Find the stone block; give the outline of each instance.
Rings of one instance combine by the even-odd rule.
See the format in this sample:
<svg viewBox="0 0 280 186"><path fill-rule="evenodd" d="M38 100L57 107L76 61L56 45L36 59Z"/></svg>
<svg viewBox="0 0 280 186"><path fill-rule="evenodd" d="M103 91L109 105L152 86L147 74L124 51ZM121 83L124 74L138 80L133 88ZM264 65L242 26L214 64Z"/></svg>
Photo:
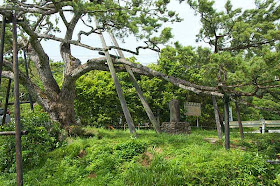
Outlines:
<svg viewBox="0 0 280 186"><path fill-rule="evenodd" d="M191 127L189 123L185 122L163 122L161 126L161 130L164 132L174 134L190 134L191 132Z"/></svg>

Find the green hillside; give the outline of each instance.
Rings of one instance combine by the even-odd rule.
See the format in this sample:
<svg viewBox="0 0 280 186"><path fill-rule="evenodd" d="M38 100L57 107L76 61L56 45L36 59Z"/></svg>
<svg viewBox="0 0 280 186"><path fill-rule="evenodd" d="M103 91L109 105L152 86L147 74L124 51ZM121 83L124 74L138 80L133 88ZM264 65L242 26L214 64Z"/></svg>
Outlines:
<svg viewBox="0 0 280 186"><path fill-rule="evenodd" d="M280 166L267 164L265 160L275 158L280 151L280 134L245 134L246 140L240 142L238 134L233 132L231 140L232 144L230 152L223 149L222 141L217 140L216 131L195 130L189 135L179 135L157 134L153 131L139 130L137 139L131 138L128 131L116 130L108 131L110 130L91 128L85 128L84 137L68 137L61 146L49 152L41 152L40 157L32 156L26 157L27 149L23 152L24 161L28 162L27 158L33 158L39 163L29 166L26 162L24 170L24 179L25 185L280 185ZM0 175L0 185L16 185L15 173L11 173L7 172Z"/></svg>

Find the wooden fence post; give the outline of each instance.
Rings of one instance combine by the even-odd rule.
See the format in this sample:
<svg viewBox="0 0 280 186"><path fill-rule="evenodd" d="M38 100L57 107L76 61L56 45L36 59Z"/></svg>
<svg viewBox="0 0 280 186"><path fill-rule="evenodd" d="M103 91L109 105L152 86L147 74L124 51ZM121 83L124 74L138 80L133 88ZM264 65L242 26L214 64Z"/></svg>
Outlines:
<svg viewBox="0 0 280 186"><path fill-rule="evenodd" d="M230 149L230 137L229 122L229 97L225 92L224 97L224 104L225 120L225 149L228 150Z"/></svg>
<svg viewBox="0 0 280 186"><path fill-rule="evenodd" d="M8 86L6 92L6 96L4 109L2 121L2 125L4 125L5 124L6 116L7 111L9 102L9 95L10 95L11 81L13 80L9 79L8 84Z"/></svg>
<svg viewBox="0 0 280 186"><path fill-rule="evenodd" d="M17 37L17 19L16 15L12 15L13 31L13 61L14 81L14 89L15 105L14 103L15 109L15 129L16 149L16 162L17 182L17 186L22 186L23 184L23 179L22 160L21 141L21 133L20 114L19 94L19 76L18 57Z"/></svg>
<svg viewBox="0 0 280 186"><path fill-rule="evenodd" d="M1 86L2 73L3 67L3 59L4 51L5 35L6 19L6 17L4 16L2 16L2 20L3 18L1 27L2 29L1 37L0 52L0 88Z"/></svg>

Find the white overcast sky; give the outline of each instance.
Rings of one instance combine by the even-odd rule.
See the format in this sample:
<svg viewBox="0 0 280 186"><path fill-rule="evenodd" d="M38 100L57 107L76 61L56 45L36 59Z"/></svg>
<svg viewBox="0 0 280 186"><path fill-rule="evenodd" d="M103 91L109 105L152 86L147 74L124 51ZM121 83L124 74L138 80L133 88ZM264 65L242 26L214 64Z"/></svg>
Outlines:
<svg viewBox="0 0 280 186"><path fill-rule="evenodd" d="M184 21L177 23L165 25L173 28L173 33L174 37L170 43L173 43L177 41L186 46L189 45L196 47L197 46L208 46L203 43L195 43L196 35L201 27L200 20L199 16L195 16L193 10L188 6L186 2L179 4L178 0L171 0L170 9L174 10L179 13L180 17L184 19ZM57 61L61 60L59 49L59 43L54 41L43 42L43 47L52 60ZM145 65L151 63L156 63L158 58L158 53L148 50L140 50L140 55L136 56L138 61ZM72 54L83 62L86 62L87 60L98 56L96 52L94 52L78 47L72 46ZM233 8L241 8L246 9L254 7L254 0L232 0ZM140 45L144 45L140 42L137 42L134 37L130 37L125 39L125 43L119 42L121 47L126 48L133 50ZM82 41L87 44L94 46L102 46L95 43L100 43L99 38L95 36L91 36L89 37L83 37ZM226 0L216 0L215 6L218 10L223 9ZM107 45L113 45L109 38L105 34ZM60 30L64 31L63 24L61 24ZM132 56L131 54L125 53L125 56L128 57ZM113 54L116 54L115 50L110 52ZM0 4L2 4L4 0L0 0ZM63 37L63 34L60 36Z"/></svg>

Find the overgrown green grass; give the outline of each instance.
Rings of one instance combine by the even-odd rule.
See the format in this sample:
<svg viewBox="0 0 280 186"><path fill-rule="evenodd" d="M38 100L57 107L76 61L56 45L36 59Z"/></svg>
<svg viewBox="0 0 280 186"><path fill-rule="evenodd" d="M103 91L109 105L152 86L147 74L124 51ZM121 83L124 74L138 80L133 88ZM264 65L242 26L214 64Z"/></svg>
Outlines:
<svg viewBox="0 0 280 186"><path fill-rule="evenodd" d="M240 141L237 133L232 133L231 136L232 147L230 151L225 151L221 141L213 140L211 144L206 138L218 138L215 131L194 130L191 135L179 135L157 134L153 131L138 131L138 139L131 138L129 132L119 130L109 131L104 129L86 128L87 133L93 133L95 137L85 138L68 138L65 145L50 152L46 152L41 164L32 168L25 169L24 179L25 185L140 185L231 185L280 185L280 169L278 165L273 166L266 163L266 160L275 158L280 151L280 145L279 134L245 134L245 141ZM5 173L0 175L0 185L15 185L15 173Z"/></svg>

